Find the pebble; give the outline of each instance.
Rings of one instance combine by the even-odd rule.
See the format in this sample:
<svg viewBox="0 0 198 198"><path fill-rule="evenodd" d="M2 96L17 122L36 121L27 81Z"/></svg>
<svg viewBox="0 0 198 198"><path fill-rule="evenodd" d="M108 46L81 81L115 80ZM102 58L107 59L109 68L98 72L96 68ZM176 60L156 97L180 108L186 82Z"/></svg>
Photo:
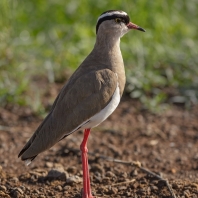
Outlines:
<svg viewBox="0 0 198 198"><path fill-rule="evenodd" d="M58 185L56 188L56 190L61 191L63 190L62 186Z"/></svg>
<svg viewBox="0 0 198 198"><path fill-rule="evenodd" d="M47 192L49 196L53 196L54 194L55 193L49 190Z"/></svg>
<svg viewBox="0 0 198 198"><path fill-rule="evenodd" d="M69 168L68 166L67 172L71 173L75 173L77 169L75 166L70 166Z"/></svg>
<svg viewBox="0 0 198 198"><path fill-rule="evenodd" d="M45 176L47 173L45 169L42 169L39 168L35 169L33 171L29 171L30 174L36 176L37 178L41 176Z"/></svg>
<svg viewBox="0 0 198 198"><path fill-rule="evenodd" d="M59 163L54 163L54 167L56 168L60 168L64 169L63 165Z"/></svg>
<svg viewBox="0 0 198 198"><path fill-rule="evenodd" d="M64 181L68 178L68 174L64 169L63 167L59 167L55 168L49 171L46 177L49 179L57 179L63 181Z"/></svg>
<svg viewBox="0 0 198 198"><path fill-rule="evenodd" d="M112 194L117 194L118 190L116 187L113 187L109 189L109 193Z"/></svg>
<svg viewBox="0 0 198 198"><path fill-rule="evenodd" d="M46 198L46 196L44 195L39 195L39 198Z"/></svg>
<svg viewBox="0 0 198 198"><path fill-rule="evenodd" d="M137 169L135 169L131 172L131 176L137 176L138 174L138 173Z"/></svg>
<svg viewBox="0 0 198 198"><path fill-rule="evenodd" d="M184 193L185 197L190 197L190 191L189 190L185 190Z"/></svg>
<svg viewBox="0 0 198 198"><path fill-rule="evenodd" d="M41 188L40 186L39 191L44 192L44 188L42 186Z"/></svg>
<svg viewBox="0 0 198 198"><path fill-rule="evenodd" d="M159 180L157 184L157 187L160 188L164 187L165 183L165 182L161 180L162 181Z"/></svg>
<svg viewBox="0 0 198 198"><path fill-rule="evenodd" d="M71 186L65 186L63 189L67 191L71 189Z"/></svg>
<svg viewBox="0 0 198 198"><path fill-rule="evenodd" d="M97 176L95 175L93 176L94 180L98 183L101 183L102 179L101 176Z"/></svg>
<svg viewBox="0 0 198 198"><path fill-rule="evenodd" d="M106 172L106 177L112 177L116 178L116 176L113 172L109 171Z"/></svg>
<svg viewBox="0 0 198 198"><path fill-rule="evenodd" d="M22 197L20 196L24 194L22 190L23 189L17 188L13 188L11 191L12 197L17 198Z"/></svg>
<svg viewBox="0 0 198 198"><path fill-rule="evenodd" d="M102 166L98 164L94 164L91 166L91 170L95 172L97 171L101 173L102 175L104 171L104 170Z"/></svg>
<svg viewBox="0 0 198 198"><path fill-rule="evenodd" d="M80 183L82 182L82 178L81 178L77 176L72 176L68 178L67 178L66 182L67 184Z"/></svg>
<svg viewBox="0 0 198 198"><path fill-rule="evenodd" d="M117 188L120 190L118 191L125 190L127 189L127 186L121 186Z"/></svg>
<svg viewBox="0 0 198 198"><path fill-rule="evenodd" d="M19 182L19 179L16 177L14 177L9 180L15 183Z"/></svg>
<svg viewBox="0 0 198 198"><path fill-rule="evenodd" d="M153 185L151 186L150 187L151 191L158 191L158 187Z"/></svg>
<svg viewBox="0 0 198 198"><path fill-rule="evenodd" d="M0 190L0 197L5 198L11 198L9 195Z"/></svg>
<svg viewBox="0 0 198 198"><path fill-rule="evenodd" d="M191 187L194 187L198 189L198 184L194 183L193 184L192 182Z"/></svg>
<svg viewBox="0 0 198 198"><path fill-rule="evenodd" d="M36 189L34 189L33 192L34 193L40 194L40 191Z"/></svg>
<svg viewBox="0 0 198 198"><path fill-rule="evenodd" d="M0 186L0 190L4 191L8 190L7 189L5 186L1 185Z"/></svg>
<svg viewBox="0 0 198 198"><path fill-rule="evenodd" d="M140 185L139 182L135 181L137 182L135 182L132 184L134 189L137 189L139 186Z"/></svg>
<svg viewBox="0 0 198 198"><path fill-rule="evenodd" d="M46 162L45 164L47 168L52 168L53 167L53 163L51 162Z"/></svg>
<svg viewBox="0 0 198 198"><path fill-rule="evenodd" d="M105 184L109 184L110 182L110 178L109 177L105 177L102 179L102 183Z"/></svg>
<svg viewBox="0 0 198 198"><path fill-rule="evenodd" d="M121 177L126 178L127 178L127 174L128 173L124 172L120 174Z"/></svg>
<svg viewBox="0 0 198 198"><path fill-rule="evenodd" d="M21 186L19 187L23 190L21 191L25 191L26 189L26 187L25 186Z"/></svg>
<svg viewBox="0 0 198 198"><path fill-rule="evenodd" d="M23 190L20 188L15 188L15 190L16 190L21 194L23 195Z"/></svg>
<svg viewBox="0 0 198 198"><path fill-rule="evenodd" d="M146 193L145 189L138 189L138 191L137 192L142 195L146 195Z"/></svg>

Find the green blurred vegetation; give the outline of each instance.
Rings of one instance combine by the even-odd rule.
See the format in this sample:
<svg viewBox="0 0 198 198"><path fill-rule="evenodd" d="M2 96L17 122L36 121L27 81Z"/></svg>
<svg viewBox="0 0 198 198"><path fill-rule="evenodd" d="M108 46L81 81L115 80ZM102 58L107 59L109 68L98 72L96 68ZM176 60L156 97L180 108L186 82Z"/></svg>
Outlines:
<svg viewBox="0 0 198 198"><path fill-rule="evenodd" d="M34 76L45 76L51 82L58 81L66 78L66 74L71 74L92 49L95 42L95 27L98 16L103 12L109 9L120 9L126 11L131 18L131 21L146 29L146 33L135 31L129 33L122 38L121 47L126 68L127 76L127 84L126 91L134 98L138 98L149 108L153 109L157 105L167 101L167 93L163 91L166 87L184 91L179 92L179 97L188 97L195 103L197 99L198 77L198 30L197 26L198 12L198 0L193 0L189 1L185 0L150 1L146 0L120 1L116 0L112 1L76 0L39 0L35 1L31 0L27 1L23 0L0 0L0 104L4 105L8 103L17 103L21 105L33 105L38 104L36 108L40 106L39 102L38 87L32 88L32 81ZM30 92L35 92L32 94L27 94Z"/></svg>

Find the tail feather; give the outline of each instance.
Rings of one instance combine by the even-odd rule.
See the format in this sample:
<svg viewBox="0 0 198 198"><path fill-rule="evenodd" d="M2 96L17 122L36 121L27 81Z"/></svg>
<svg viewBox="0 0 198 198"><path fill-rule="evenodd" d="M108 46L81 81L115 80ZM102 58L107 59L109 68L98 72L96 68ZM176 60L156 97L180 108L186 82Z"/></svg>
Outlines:
<svg viewBox="0 0 198 198"><path fill-rule="evenodd" d="M27 159L29 160L25 160L25 162L26 166L30 165L32 161L33 160Z"/></svg>
<svg viewBox="0 0 198 198"><path fill-rule="evenodd" d="M33 157L22 161L25 161L25 163L27 166L31 164L31 162L35 159L37 155Z"/></svg>
<svg viewBox="0 0 198 198"><path fill-rule="evenodd" d="M23 149L22 149L18 155L18 158L20 158L25 151L32 145L30 144L26 144Z"/></svg>
<svg viewBox="0 0 198 198"><path fill-rule="evenodd" d="M29 149L32 144L32 143L36 137L35 133L32 137L31 139L30 137L30 139L23 148L18 155L18 158L22 157L21 158L21 160L26 161L27 160L31 160L32 162L37 155L32 156L28 158L24 158L22 155Z"/></svg>

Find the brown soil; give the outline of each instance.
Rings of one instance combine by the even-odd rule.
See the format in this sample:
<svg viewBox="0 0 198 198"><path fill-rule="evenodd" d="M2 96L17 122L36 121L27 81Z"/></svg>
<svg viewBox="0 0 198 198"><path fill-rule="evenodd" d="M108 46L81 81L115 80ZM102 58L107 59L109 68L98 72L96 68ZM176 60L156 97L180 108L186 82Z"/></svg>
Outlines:
<svg viewBox="0 0 198 198"><path fill-rule="evenodd" d="M137 160L141 162L142 166L168 179L176 197L189 198L198 198L198 109L195 105L191 110L185 110L181 107L173 107L160 115L156 115L142 109L140 104L136 101L127 98L123 98L121 103L115 112L103 123L98 127L92 130L88 143L92 190L95 197L103 197L122 198L126 197L145 198L153 198L158 197L167 198L171 196L164 182L157 179L142 172L134 167L107 161L98 157L100 155L111 157L126 161ZM37 198L54 197L81 198L80 194L82 186L82 176L79 146L82 139L82 132L76 132L57 144L51 149L41 154L35 159L31 165L27 167L17 156L20 150L32 134L42 120L34 115L29 109L15 106L10 107L0 108L0 197L26 197ZM56 95L59 89L53 86L43 100L43 103L48 106L47 98Z"/></svg>

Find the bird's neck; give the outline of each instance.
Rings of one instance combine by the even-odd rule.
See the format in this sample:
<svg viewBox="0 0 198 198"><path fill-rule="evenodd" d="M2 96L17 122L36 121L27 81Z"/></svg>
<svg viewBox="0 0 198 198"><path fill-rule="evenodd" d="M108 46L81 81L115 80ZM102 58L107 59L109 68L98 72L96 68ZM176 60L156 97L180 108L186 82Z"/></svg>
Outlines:
<svg viewBox="0 0 198 198"><path fill-rule="evenodd" d="M114 36L113 36L110 34L99 34L101 35L97 35L96 42L93 51L94 54L97 54L100 63L107 65L109 67L115 67L118 65L123 65L123 61L122 56L120 49L120 37Z"/></svg>
<svg viewBox="0 0 198 198"><path fill-rule="evenodd" d="M123 92L126 79L125 76L125 72L123 60L120 48L120 37L113 36L111 35L106 34L104 35L97 35L96 43L93 50L91 54L96 56L94 56L94 58L95 63L98 65L98 68L107 68L111 70L117 74L118 76L118 80L120 91L121 96Z"/></svg>

